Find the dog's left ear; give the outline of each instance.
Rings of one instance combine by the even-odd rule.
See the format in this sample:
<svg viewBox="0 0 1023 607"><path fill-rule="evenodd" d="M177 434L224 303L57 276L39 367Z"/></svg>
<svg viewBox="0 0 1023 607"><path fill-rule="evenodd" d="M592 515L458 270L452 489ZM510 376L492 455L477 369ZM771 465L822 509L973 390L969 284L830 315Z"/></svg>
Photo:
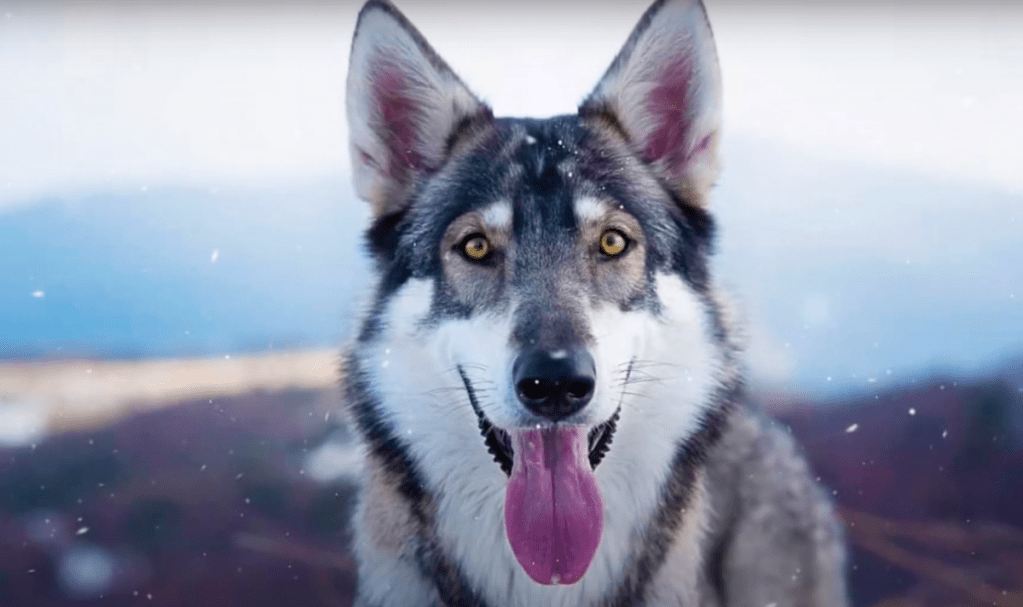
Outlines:
<svg viewBox="0 0 1023 607"><path fill-rule="evenodd" d="M581 117L608 121L625 135L635 154L652 169L659 179L684 202L705 207L710 189L718 174L718 151L721 111L720 74L712 33L701 0L658 0L646 12L598 85L580 107Z"/></svg>
<svg viewBox="0 0 1023 607"><path fill-rule="evenodd" d="M491 117L490 109L475 97L405 17L386 0L369 0L360 13L352 45L346 91L354 185L359 196L371 203L375 217L381 217L402 210L417 179L437 171L445 162L459 130L479 119Z"/></svg>

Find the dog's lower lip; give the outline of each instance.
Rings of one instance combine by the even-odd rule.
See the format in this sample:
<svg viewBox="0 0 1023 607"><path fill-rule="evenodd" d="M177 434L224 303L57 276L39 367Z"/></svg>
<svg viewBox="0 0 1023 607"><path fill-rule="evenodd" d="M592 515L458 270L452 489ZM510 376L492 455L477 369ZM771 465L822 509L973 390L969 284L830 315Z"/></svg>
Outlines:
<svg viewBox="0 0 1023 607"><path fill-rule="evenodd" d="M480 421L480 428L483 435L489 451L505 473L510 476L512 470L513 460L513 451L511 437L506 431L494 425L479 411Z"/></svg>
<svg viewBox="0 0 1023 607"><path fill-rule="evenodd" d="M476 409L480 430L489 451L505 473L510 476L514 459L514 453L511 436L508 431L492 423L481 410ZM592 428L588 434L589 460L592 468L596 468L608 451L615 431L620 412L620 408L607 420Z"/></svg>

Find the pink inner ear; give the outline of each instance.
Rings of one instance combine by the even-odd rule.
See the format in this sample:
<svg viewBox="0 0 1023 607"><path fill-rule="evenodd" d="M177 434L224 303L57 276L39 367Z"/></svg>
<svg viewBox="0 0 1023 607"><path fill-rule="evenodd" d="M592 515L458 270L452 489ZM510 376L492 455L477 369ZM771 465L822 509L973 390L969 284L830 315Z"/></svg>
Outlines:
<svg viewBox="0 0 1023 607"><path fill-rule="evenodd" d="M383 140L388 151L387 169L391 177L399 177L410 169L420 169L423 165L423 158L417 150L420 145L419 132L422 122L421 110L412 98L408 78L402 70L388 61L381 61L372 78L373 97L378 103L380 121L378 134Z"/></svg>
<svg viewBox="0 0 1023 607"><path fill-rule="evenodd" d="M646 110L650 116L654 127L652 132L648 133L644 154L644 161L653 162L665 159L665 168L673 172L681 172L696 150L690 150L687 142L692 127L690 89L694 82L694 77L691 57L683 56L663 67L658 75L658 84L650 91L646 106Z"/></svg>

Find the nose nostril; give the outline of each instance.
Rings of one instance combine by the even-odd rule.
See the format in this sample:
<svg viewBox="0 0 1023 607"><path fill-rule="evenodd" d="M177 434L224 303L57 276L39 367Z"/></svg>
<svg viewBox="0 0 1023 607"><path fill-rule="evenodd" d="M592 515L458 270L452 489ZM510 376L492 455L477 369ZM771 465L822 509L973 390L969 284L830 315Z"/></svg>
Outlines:
<svg viewBox="0 0 1023 607"><path fill-rule="evenodd" d="M567 385L566 392L569 397L576 399L583 399L588 397L592 394L594 383L586 378L572 381Z"/></svg>
<svg viewBox="0 0 1023 607"><path fill-rule="evenodd" d="M539 378L528 378L519 382L518 387L519 395L524 399L531 402L541 402L546 400L552 395L552 387L549 382Z"/></svg>

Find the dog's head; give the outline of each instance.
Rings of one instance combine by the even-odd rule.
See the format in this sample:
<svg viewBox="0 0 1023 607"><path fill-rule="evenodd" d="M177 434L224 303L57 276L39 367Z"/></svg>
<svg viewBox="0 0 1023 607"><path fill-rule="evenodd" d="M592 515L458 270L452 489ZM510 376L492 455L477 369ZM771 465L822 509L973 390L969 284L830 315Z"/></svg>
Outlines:
<svg viewBox="0 0 1023 607"><path fill-rule="evenodd" d="M573 583L584 576L600 544L605 524L613 526L610 498L639 511L655 507L680 447L697 432L719 386L729 358L707 271L713 225L705 205L716 174L720 111L719 74L710 28L699 0L659 0L649 9L601 81L575 115L543 119L498 119L461 81L394 6L373 0L360 13L347 82L347 107L356 190L372 206L373 220L367 236L380 274L376 298L351 355L349 372L357 376L356 410L365 434L380 455L414 470L424 491L459 501L468 528L475 505L497 490L504 500L503 534L522 567L537 583Z"/></svg>

